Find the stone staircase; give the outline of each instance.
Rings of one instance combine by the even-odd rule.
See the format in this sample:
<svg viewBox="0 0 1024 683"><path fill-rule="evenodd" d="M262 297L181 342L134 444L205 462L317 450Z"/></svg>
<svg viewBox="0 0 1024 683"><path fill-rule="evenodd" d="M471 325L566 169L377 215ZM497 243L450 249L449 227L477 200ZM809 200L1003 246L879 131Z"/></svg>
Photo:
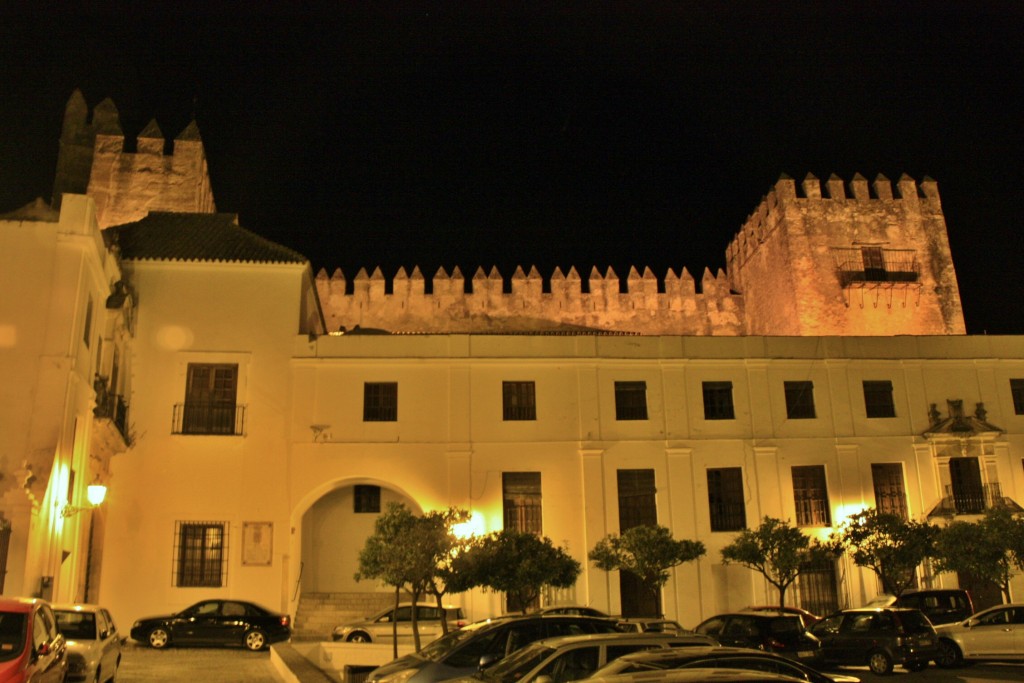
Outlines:
<svg viewBox="0 0 1024 683"><path fill-rule="evenodd" d="M331 640L331 634L335 626L349 622L359 620L393 606L395 598L393 593L357 593L353 592L333 593L311 593L305 592L301 594L293 626L293 640ZM404 601L409 599L403 596Z"/></svg>

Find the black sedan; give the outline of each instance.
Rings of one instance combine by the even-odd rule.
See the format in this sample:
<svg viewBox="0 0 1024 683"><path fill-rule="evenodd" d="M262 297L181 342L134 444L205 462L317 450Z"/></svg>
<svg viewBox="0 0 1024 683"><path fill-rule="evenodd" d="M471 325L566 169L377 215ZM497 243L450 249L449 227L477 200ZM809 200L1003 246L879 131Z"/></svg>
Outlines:
<svg viewBox="0 0 1024 683"><path fill-rule="evenodd" d="M254 603L235 600L207 600L195 604L175 614L141 619L134 623L130 632L131 638L157 649L170 645L207 644L242 645L251 651L257 651L272 643L288 640L291 635L290 616L274 612Z"/></svg>

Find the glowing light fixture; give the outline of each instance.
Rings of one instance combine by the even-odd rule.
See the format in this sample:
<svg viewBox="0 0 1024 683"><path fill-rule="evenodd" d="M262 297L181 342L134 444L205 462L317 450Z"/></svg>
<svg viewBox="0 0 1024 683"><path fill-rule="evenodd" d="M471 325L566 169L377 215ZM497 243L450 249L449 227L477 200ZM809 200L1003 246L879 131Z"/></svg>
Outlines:
<svg viewBox="0 0 1024 683"><path fill-rule="evenodd" d="M87 487L87 499L90 504L89 507L74 506L69 504L63 506L60 511L60 515L65 518L69 517L79 512L93 509L104 502L107 491L107 486L100 483L98 477L95 482Z"/></svg>

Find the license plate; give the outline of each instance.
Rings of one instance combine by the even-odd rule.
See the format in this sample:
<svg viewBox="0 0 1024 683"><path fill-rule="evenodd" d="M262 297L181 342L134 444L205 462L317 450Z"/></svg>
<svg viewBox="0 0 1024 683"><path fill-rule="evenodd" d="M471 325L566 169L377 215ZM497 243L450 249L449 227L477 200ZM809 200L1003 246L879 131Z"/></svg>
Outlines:
<svg viewBox="0 0 1024 683"><path fill-rule="evenodd" d="M803 658L812 658L816 655L814 651L799 651L798 653L798 657Z"/></svg>

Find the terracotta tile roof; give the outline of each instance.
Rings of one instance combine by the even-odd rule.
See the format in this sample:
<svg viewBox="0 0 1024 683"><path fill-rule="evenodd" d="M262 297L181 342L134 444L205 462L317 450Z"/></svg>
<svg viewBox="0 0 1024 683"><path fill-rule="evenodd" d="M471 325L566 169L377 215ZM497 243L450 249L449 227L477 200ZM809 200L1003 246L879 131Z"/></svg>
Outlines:
<svg viewBox="0 0 1024 683"><path fill-rule="evenodd" d="M269 263L305 263L308 259L298 252L266 239L238 225L237 215L222 213L211 214L164 212L152 212L141 220L109 228L105 231L119 247L123 259L134 260L217 261Z"/></svg>

